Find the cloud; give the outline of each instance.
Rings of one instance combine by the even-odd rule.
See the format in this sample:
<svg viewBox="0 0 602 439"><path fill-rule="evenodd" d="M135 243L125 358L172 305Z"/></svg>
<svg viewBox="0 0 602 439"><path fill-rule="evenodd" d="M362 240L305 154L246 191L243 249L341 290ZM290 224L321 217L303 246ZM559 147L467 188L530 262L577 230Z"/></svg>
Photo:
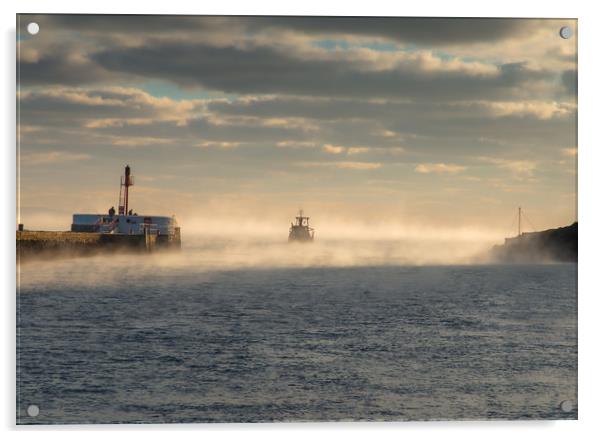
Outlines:
<svg viewBox="0 0 602 439"><path fill-rule="evenodd" d="M317 146L316 142L310 141L291 141L283 140L285 141L280 141L276 143L276 146L282 148L313 148Z"/></svg>
<svg viewBox="0 0 602 439"><path fill-rule="evenodd" d="M366 170L370 170L377 169L382 167L381 163L356 162L340 162L336 164L336 167L343 169Z"/></svg>
<svg viewBox="0 0 602 439"><path fill-rule="evenodd" d="M578 80L577 69L569 69L564 71L561 78L562 84L565 88L566 94L570 96L575 96L577 91L577 86ZM571 63L576 66L576 59L573 55Z"/></svg>
<svg viewBox="0 0 602 439"><path fill-rule="evenodd" d="M331 154L340 154L344 152L346 148L342 146L338 146L329 144L324 144L323 146L323 150L328 153Z"/></svg>
<svg viewBox="0 0 602 439"><path fill-rule="evenodd" d="M422 173L426 174L431 173L445 173L454 174L465 171L466 167L461 165L441 163L420 163L415 168L416 173Z"/></svg>
<svg viewBox="0 0 602 439"><path fill-rule="evenodd" d="M345 154L350 156L355 155L373 153L384 153L395 154L405 151L400 147L376 147L354 146L344 146L328 144L324 144L322 150L330 154Z"/></svg>
<svg viewBox="0 0 602 439"><path fill-rule="evenodd" d="M347 154L350 155L355 155L360 154L367 153L371 151L371 148L367 147L349 147L347 150Z"/></svg>
<svg viewBox="0 0 602 439"><path fill-rule="evenodd" d="M170 35L194 31L199 32L212 31L226 24L232 25L237 20L231 20L230 17L208 16L142 15L84 14L18 14L21 18L20 22L22 26L19 32L26 34L27 23L34 21L41 23L41 29L66 30L79 32L83 35L94 35L98 37L112 33L133 35L141 33L151 35L163 34Z"/></svg>
<svg viewBox="0 0 602 439"><path fill-rule="evenodd" d="M42 89L23 90L20 95L20 102L21 120L33 125L55 125L62 122L67 118L71 127L79 123L89 127L116 126L131 123L137 125L149 124L153 121L174 121L180 123L193 116L202 110L203 103L199 100L183 100L179 101L165 97L156 97L138 88L110 86L106 87L83 88L79 87L50 87Z"/></svg>
<svg viewBox="0 0 602 439"><path fill-rule="evenodd" d="M67 42L51 47L44 47L39 50L34 47L30 47L30 41L19 41L21 48L17 51L19 71L17 81L20 86L43 85L64 85L73 86L77 85L106 83L115 78L115 74L107 70L90 58L86 52L72 42ZM122 79L127 74L121 74Z"/></svg>
<svg viewBox="0 0 602 439"><path fill-rule="evenodd" d="M21 40L20 83L24 86L40 84L93 85L104 83L130 83L161 79L184 87L242 94L279 94L317 96L405 97L413 99L442 101L452 99L530 97L542 96L533 85L541 82L558 87L560 75L565 86L574 83L571 68L558 73L557 66L549 67L550 51L561 52L566 58L575 55L564 45L542 45L540 41L550 41L548 31L558 25L556 21L531 19L468 19L369 17L194 17L25 15L22 21L33 20L40 22L45 29L54 29L43 39ZM348 44L329 48L320 44L342 38ZM373 42L382 38L396 43L384 50ZM508 55L497 55L510 41L513 45ZM482 46L488 49L477 56L469 52ZM524 48L541 51L538 58Z"/></svg>
<svg viewBox="0 0 602 439"><path fill-rule="evenodd" d="M449 175L465 190L456 196L479 201L479 190L492 191L491 198L511 190L530 190L535 194L548 193L554 185L566 191L566 164L557 164L566 146L575 145L577 67L574 41L558 39L557 26L570 20L442 19L346 17L226 17L23 15L20 22L39 21L44 38L19 39L20 141L24 163L50 163L43 179L70 173L93 184L107 177L101 166L135 157L136 168L150 176L168 172L178 178L160 183L176 191L185 188L198 193L269 193L290 203L290 199L329 197L328 201L361 199L396 196L420 210L425 204L449 214L449 197L441 193L437 179L424 178L424 174ZM24 173L24 183L35 197L46 183L40 176ZM545 176L545 189L531 177L538 171ZM72 166L87 157L96 160L83 166ZM497 192L489 185L499 176ZM57 195L67 191L57 183ZM421 190L410 189L418 181ZM530 185L517 182L529 178Z"/></svg>
<svg viewBox="0 0 602 439"><path fill-rule="evenodd" d="M69 162L76 161L88 160L92 158L90 155L79 153L72 153L61 151L51 151L47 152L36 152L21 154L19 158L21 165L38 165Z"/></svg>
<svg viewBox="0 0 602 439"><path fill-rule="evenodd" d="M474 106L489 113L495 117L499 117L516 116L521 117L530 116L544 120L560 117L572 114L576 111L576 105L571 103L561 103L554 101L490 101L462 102L454 105L468 107Z"/></svg>
<svg viewBox="0 0 602 439"><path fill-rule="evenodd" d="M112 145L119 146L124 146L133 147L153 145L165 145L169 144L174 143L174 139L170 139L151 137L129 137L125 138L116 138L111 141Z"/></svg>
<svg viewBox="0 0 602 439"><path fill-rule="evenodd" d="M332 167L340 169L359 170L373 170L378 169L382 167L382 163L368 162L361 162L341 161L336 162L305 162L297 163L297 166L306 167Z"/></svg>
<svg viewBox="0 0 602 439"><path fill-rule="evenodd" d="M39 51L34 48L25 46L19 51L18 56L19 56L18 61L25 63L37 63L40 59L40 55Z"/></svg>
<svg viewBox="0 0 602 439"><path fill-rule="evenodd" d="M257 17L249 20L250 26L256 29L275 28L292 29L308 34L377 37L403 42L444 46L461 43L468 44L499 41L512 38L520 38L529 32L537 24L539 20L501 19L494 18L486 19L452 18L398 17Z"/></svg>
<svg viewBox="0 0 602 439"><path fill-rule="evenodd" d="M272 35L276 32L315 36L365 37L369 39L380 38L407 43L447 46L461 43L466 44L502 42L509 39L519 39L529 35L546 21L533 19L482 18L478 19L462 18L408 17L348 17L284 16L246 17L220 16L84 15L51 15L21 14L23 27L19 32L26 33L25 25L32 20L41 23L42 28L76 31L82 35L95 35L99 36L112 35L134 38L138 35L177 37L183 34L199 34L202 39L216 33L237 34L247 33Z"/></svg>
<svg viewBox="0 0 602 439"><path fill-rule="evenodd" d="M396 131L387 130L383 130L379 133L384 137L390 137L388 138L394 137L398 137L399 135L399 133L394 132Z"/></svg>
<svg viewBox="0 0 602 439"><path fill-rule="evenodd" d="M501 158L489 157L479 157L480 161L493 164L502 169L508 170L520 177L531 177L538 164L536 161L530 160L514 160Z"/></svg>
<svg viewBox="0 0 602 439"><path fill-rule="evenodd" d="M248 117L252 115L257 118L286 117L309 120L321 130L317 135L328 135L326 143L341 145L353 144L360 146L399 148L418 144L428 138L447 143L458 137L460 144L467 145L486 142L488 151L507 149L517 139L534 147L537 143L549 145L564 142L574 125L574 119L566 116L575 115L576 109L574 105L555 101L526 101L522 100L492 101L480 100L476 101L426 102L392 98L383 99L281 96L250 96L228 102L212 101L207 103L207 110L221 117Z"/></svg>
<svg viewBox="0 0 602 439"><path fill-rule="evenodd" d="M419 54L390 54L367 50L342 52L336 56L326 51L299 52L280 50L273 46L227 47L214 47L199 43L180 43L156 43L139 47L118 47L93 53L89 56L105 70L162 79L187 87L199 87L229 93L252 94L280 94L313 96L364 97L403 97L441 100L474 98L478 96L505 97L515 95L517 89L522 89L523 96L529 82L551 78L553 74L544 70L535 70L522 63L488 65L486 70L479 64L455 60L449 61L436 57L430 52Z"/></svg>
<svg viewBox="0 0 602 439"><path fill-rule="evenodd" d="M563 155L573 157L577 156L578 152L577 146L573 148L563 148L561 151Z"/></svg>
<svg viewBox="0 0 602 439"><path fill-rule="evenodd" d="M228 149L232 148L236 148L240 146L243 142L228 142L204 141L206 142L201 142L197 145L204 148L211 147L216 147Z"/></svg>
<svg viewBox="0 0 602 439"><path fill-rule="evenodd" d="M401 152L414 163L453 162L459 157L469 157L486 152L492 156L507 154L518 145L528 144L531 153L560 148L573 140L574 119L570 117L556 117L545 119L514 114L497 117L485 108L485 101L462 103L411 102L383 99L271 96L243 96L232 99L226 105L224 99L182 99L158 98L139 88L112 87L58 87L25 89L21 93L21 134L24 145L46 145L53 148L76 150L87 144L92 152L107 145L148 147L166 145L181 152L181 148L204 144L222 149L243 144L263 148L276 147L305 150L304 157L294 156L296 161L311 161L319 158L310 151L324 151L352 156L365 155L369 161L380 162L392 159Z"/></svg>

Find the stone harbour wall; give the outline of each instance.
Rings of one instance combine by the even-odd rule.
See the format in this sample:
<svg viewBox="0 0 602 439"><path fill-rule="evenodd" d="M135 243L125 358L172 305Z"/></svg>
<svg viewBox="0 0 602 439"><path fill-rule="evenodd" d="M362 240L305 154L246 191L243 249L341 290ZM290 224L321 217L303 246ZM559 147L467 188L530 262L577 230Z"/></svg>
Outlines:
<svg viewBox="0 0 602 439"><path fill-rule="evenodd" d="M143 253L153 251L157 244L157 237L153 235L127 235L74 232L66 231L62 232L54 231L16 231L16 249L18 262L31 259L49 257L75 257L107 252L134 252Z"/></svg>

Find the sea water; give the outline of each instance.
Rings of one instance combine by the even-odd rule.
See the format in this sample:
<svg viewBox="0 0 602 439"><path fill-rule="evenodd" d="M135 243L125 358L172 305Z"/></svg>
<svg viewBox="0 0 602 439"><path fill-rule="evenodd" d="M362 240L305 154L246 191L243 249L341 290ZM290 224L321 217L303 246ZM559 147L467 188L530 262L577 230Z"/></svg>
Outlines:
<svg viewBox="0 0 602 439"><path fill-rule="evenodd" d="M312 255L307 247L282 246L280 254L264 245L240 246L216 243L185 248L178 255L103 255L98 257L22 263L17 300L17 423L130 423L397 420L516 419L575 419L577 415L577 316L576 264L521 265L412 263L399 258L403 251L386 250L382 245L345 257L324 249ZM40 407L35 418L26 413L31 404ZM561 401L572 401L568 411L560 409Z"/></svg>

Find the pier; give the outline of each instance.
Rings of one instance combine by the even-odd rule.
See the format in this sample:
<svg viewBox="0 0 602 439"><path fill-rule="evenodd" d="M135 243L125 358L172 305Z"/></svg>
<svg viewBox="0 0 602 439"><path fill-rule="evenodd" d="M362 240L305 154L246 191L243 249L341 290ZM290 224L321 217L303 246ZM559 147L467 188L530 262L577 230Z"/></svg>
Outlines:
<svg viewBox="0 0 602 439"><path fill-rule="evenodd" d="M21 223L16 233L16 248L18 261L55 257L75 257L110 252L149 253L157 249L181 249L180 228L174 216L139 215L130 208L129 189L134 183L130 167L126 165L125 175L121 177L118 210L111 207L106 214L74 214L70 231L26 231Z"/></svg>
<svg viewBox="0 0 602 439"><path fill-rule="evenodd" d="M149 253L159 249L172 248L176 249L180 248L180 240L168 235L159 236L148 233L140 235L132 235L97 233L62 231L24 231L16 231L16 249L18 261L24 261L32 259L87 256L102 253L112 252L127 253Z"/></svg>

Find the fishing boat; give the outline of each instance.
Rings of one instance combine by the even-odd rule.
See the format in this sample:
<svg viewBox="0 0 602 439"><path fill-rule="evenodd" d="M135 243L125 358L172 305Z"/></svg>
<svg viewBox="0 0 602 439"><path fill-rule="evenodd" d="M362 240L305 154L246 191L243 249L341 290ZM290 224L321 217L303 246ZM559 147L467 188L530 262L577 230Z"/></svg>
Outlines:
<svg viewBox="0 0 602 439"><path fill-rule="evenodd" d="M304 210L300 210L298 216L295 217L295 222L291 224L289 231L289 242L313 242L314 238L314 229L309 226L310 217L304 216L303 211Z"/></svg>

